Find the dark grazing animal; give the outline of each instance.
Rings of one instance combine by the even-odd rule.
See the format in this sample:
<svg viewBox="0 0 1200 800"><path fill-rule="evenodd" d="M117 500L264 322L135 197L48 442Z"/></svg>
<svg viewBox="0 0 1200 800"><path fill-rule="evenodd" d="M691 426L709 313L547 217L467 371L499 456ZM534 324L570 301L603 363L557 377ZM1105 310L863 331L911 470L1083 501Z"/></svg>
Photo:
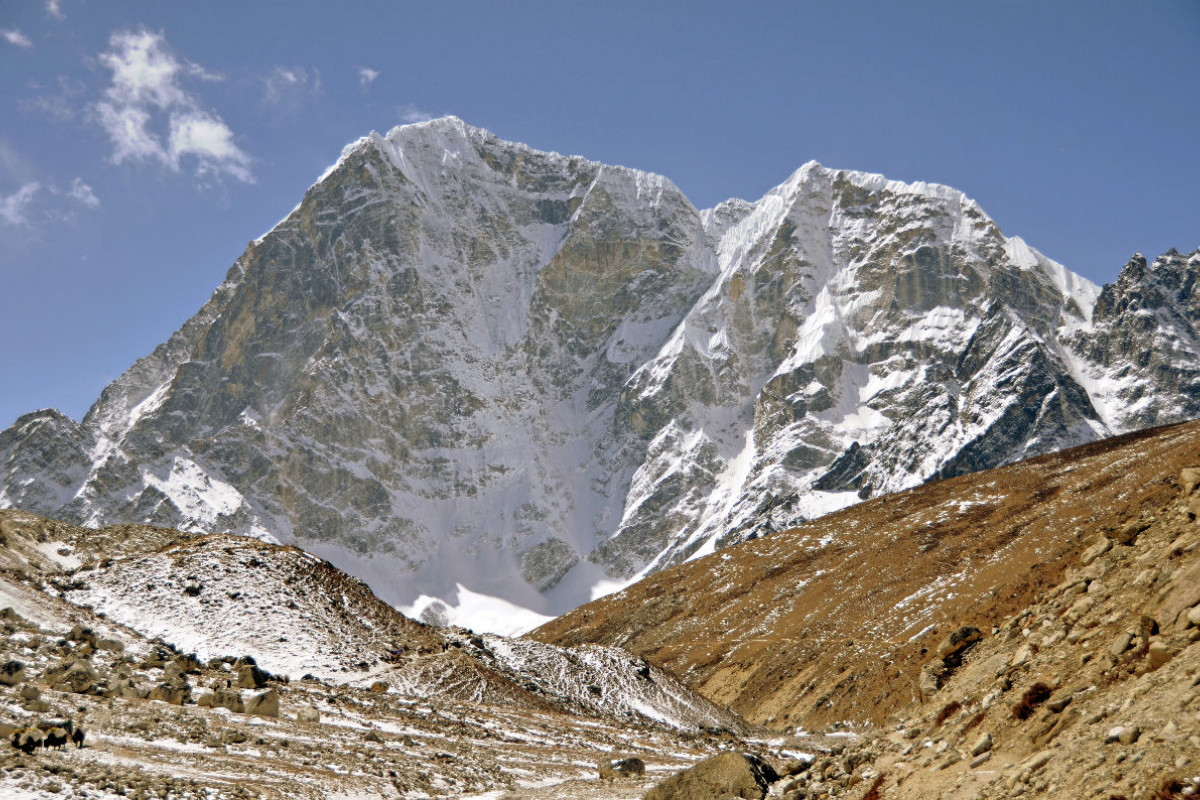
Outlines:
<svg viewBox="0 0 1200 800"><path fill-rule="evenodd" d="M51 748L60 749L68 743L70 734L63 728L59 727L55 727L47 731L42 745L47 749Z"/></svg>

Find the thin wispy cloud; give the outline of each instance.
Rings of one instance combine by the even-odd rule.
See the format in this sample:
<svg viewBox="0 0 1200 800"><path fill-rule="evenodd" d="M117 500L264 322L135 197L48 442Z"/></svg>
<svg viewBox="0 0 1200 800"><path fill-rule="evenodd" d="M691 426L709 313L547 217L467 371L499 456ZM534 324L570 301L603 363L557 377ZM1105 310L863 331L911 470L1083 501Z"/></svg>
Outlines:
<svg viewBox="0 0 1200 800"><path fill-rule="evenodd" d="M21 110L27 112L33 111L43 114L55 122L66 123L74 121L78 116L83 104L82 99L87 92L87 87L82 83L63 75L56 77L54 86L36 81L30 81L30 88L35 91L46 93L19 100L18 105Z"/></svg>
<svg viewBox="0 0 1200 800"><path fill-rule="evenodd" d="M406 104L397 108L397 113L402 122L409 123L425 122L434 119L437 115L420 108L412 104Z"/></svg>
<svg viewBox="0 0 1200 800"><path fill-rule="evenodd" d="M157 163L179 172L187 163L198 177L228 176L247 183L254 182L250 156L236 144L234 134L219 115L203 107L198 97L185 88L182 81L186 78L218 82L220 76L179 58L171 49L162 33L140 29L114 32L110 37L109 50L99 55L99 63L111 73L111 82L90 109L93 118L106 133L112 146L111 161L118 164L128 161Z"/></svg>
<svg viewBox="0 0 1200 800"><path fill-rule="evenodd" d="M61 4L61 0L46 0L45 6L48 16L60 21L65 19L66 14L62 11Z"/></svg>
<svg viewBox="0 0 1200 800"><path fill-rule="evenodd" d="M85 183L82 179L77 177L73 181L66 193L68 197L91 209L99 207L100 201L93 191L92 187Z"/></svg>
<svg viewBox="0 0 1200 800"><path fill-rule="evenodd" d="M380 75L379 71L366 67L360 67L358 70L358 76L360 87L365 88L369 87Z"/></svg>
<svg viewBox="0 0 1200 800"><path fill-rule="evenodd" d="M26 35L19 30L15 29L0 29L0 36L9 43L23 49L33 49L33 43Z"/></svg>
<svg viewBox="0 0 1200 800"><path fill-rule="evenodd" d="M39 182L34 181L24 185L10 195L0 195L0 222L9 226L29 226L27 210L42 186Z"/></svg>
<svg viewBox="0 0 1200 800"><path fill-rule="evenodd" d="M263 79L264 89L263 99L266 104L274 106L294 106L299 104L306 95L321 93L320 71L313 70L311 74L305 68L276 66L268 76Z"/></svg>

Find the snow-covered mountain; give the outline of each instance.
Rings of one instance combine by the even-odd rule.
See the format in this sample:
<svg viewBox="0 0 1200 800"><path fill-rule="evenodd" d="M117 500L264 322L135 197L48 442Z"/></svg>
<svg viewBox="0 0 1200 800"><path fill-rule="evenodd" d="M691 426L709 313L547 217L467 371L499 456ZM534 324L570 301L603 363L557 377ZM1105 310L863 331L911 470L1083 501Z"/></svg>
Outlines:
<svg viewBox="0 0 1200 800"><path fill-rule="evenodd" d="M349 146L285 219L249 247L207 304L167 342L110 385L80 424L52 410L28 414L0 436L0 507L13 506L93 525L137 521L295 542L367 580L381 597L414 612L447 613L454 622L511 630L572 607L642 573L845 506L861 498L1200 413L1197 277L1200 253L1131 260L1117 285L1100 289L1002 232L974 202L952 189L807 164L756 203L733 200L700 212L664 177L531 149L446 117L369 136ZM506 600L503 620L475 617L481 595Z"/></svg>

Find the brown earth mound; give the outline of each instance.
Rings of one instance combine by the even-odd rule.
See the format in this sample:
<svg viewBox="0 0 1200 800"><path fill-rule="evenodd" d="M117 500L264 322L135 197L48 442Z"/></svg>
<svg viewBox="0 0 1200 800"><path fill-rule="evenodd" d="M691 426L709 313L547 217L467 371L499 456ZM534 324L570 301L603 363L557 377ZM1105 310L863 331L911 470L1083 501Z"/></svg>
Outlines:
<svg viewBox="0 0 1200 800"><path fill-rule="evenodd" d="M986 636L1049 593L1095 541L1131 537L1130 527L1145 527L1180 497L1180 470L1200 465L1200 423L1193 422L1126 435L990 471L934 483L864 503L792 530L744 544L654 575L621 592L582 607L539 628L531 637L564 646L589 642L622 646L681 677L686 684L758 724L822 728L839 722L882 722L893 712L939 688L964 655L946 640L965 626L979 628Z"/></svg>

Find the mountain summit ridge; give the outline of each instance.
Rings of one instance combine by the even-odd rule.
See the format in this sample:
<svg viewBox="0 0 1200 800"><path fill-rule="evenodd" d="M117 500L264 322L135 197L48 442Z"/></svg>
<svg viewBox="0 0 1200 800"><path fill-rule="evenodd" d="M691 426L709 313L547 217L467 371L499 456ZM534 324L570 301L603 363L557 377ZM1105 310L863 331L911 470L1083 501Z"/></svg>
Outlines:
<svg viewBox="0 0 1200 800"><path fill-rule="evenodd" d="M290 215L248 247L209 301L166 342L109 385L80 424L49 411L27 415L0 435L0 504L92 525L133 521L295 542L367 580L381 597L416 615L436 600L462 607L465 589L544 614L564 611L651 570L797 523L878 493L1005 463L1099 437L1200 415L1199 302L1191 300L1200 252L1127 265L1118 283L1102 290L1000 230L963 192L935 184L907 184L807 163L756 202L732 200L701 212L665 177L513 144L453 117L373 133L348 145ZM1171 292L1155 270L1168 272L1188 287Z"/></svg>

